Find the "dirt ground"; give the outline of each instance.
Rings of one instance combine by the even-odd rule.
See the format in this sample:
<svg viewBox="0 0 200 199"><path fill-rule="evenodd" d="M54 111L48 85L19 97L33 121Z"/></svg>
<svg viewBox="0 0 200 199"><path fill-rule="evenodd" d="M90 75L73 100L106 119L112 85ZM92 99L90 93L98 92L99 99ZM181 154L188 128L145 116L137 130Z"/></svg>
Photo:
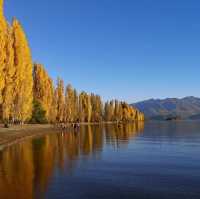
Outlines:
<svg viewBox="0 0 200 199"><path fill-rule="evenodd" d="M45 134L58 132L59 130L54 128L52 125L29 125L17 126L13 126L9 128L4 128L2 124L0 124L0 150L10 145L14 144L23 140L27 138L39 136L41 136Z"/></svg>

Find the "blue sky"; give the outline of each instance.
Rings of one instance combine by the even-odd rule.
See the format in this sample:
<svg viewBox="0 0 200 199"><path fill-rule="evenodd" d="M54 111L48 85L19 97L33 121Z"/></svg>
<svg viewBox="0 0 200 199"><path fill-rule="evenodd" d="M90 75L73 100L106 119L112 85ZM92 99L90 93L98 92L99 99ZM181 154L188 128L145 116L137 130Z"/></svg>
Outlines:
<svg viewBox="0 0 200 199"><path fill-rule="evenodd" d="M54 0L5 0L5 12L7 19L11 20L13 16L17 17L23 26L28 38L32 52L33 60L44 64L49 73L55 80L58 75L62 77L66 84L70 83L80 91L83 90L100 94L104 100L115 98L132 102L152 98L156 98L193 96L200 96L200 11L200 1L196 0Z"/></svg>

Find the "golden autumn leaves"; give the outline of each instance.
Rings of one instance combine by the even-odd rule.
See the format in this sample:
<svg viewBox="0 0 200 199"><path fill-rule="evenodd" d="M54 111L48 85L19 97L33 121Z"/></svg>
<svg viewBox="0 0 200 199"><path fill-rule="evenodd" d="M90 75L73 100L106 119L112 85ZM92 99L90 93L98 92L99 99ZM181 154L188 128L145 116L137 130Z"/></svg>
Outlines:
<svg viewBox="0 0 200 199"><path fill-rule="evenodd" d="M0 51L1 49L0 54L0 101L1 103L3 99L2 98L2 91L4 87L5 83L4 78L4 70L6 66L6 42L8 34L7 28L7 24L3 14L3 0L0 0Z"/></svg>
<svg viewBox="0 0 200 199"><path fill-rule="evenodd" d="M48 122L91 122L114 121L127 121L144 120L144 115L134 108L123 102L114 101L108 102L104 105L100 96L83 92L79 93L69 85L65 88L63 80L58 77L56 88L54 88L53 82L41 64L33 64L32 61L31 52L24 32L19 22L14 18L12 23L10 26L5 19L3 12L3 0L0 0L0 120L7 121L9 120L23 122L31 120L32 113L33 99L40 103L45 112L45 117Z"/></svg>
<svg viewBox="0 0 200 199"><path fill-rule="evenodd" d="M62 79L58 78L56 87L54 90L53 82L44 68L41 64L34 64L33 76L34 82L34 87L33 91L34 99L40 102L42 106L46 112L46 118L49 122L58 123L73 123L78 122L97 123L105 121L114 122L118 122L122 121L126 122L137 121L144 121L144 115L134 108L130 106L126 103L117 101L118 100L107 102L104 104L100 96L92 94L88 94L85 92L81 92L79 95L76 90L69 84L65 89L64 83Z"/></svg>
<svg viewBox="0 0 200 199"><path fill-rule="evenodd" d="M3 12L3 1L1 0L0 3L1 8L0 11L0 65L0 96L1 112L1 116L3 120L7 120L11 118L20 121L25 121L31 117L32 109L32 100L33 96L32 91L33 86L32 69L32 61L30 49L25 35L21 26L19 22L14 18L11 25L8 24L4 17Z"/></svg>

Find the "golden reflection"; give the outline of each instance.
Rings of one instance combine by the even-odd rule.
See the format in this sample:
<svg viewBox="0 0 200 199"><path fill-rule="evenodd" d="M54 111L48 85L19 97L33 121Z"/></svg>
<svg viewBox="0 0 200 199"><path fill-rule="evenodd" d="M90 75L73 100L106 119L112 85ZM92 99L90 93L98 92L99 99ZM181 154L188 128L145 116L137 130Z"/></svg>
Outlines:
<svg viewBox="0 0 200 199"><path fill-rule="evenodd" d="M104 144L110 144L114 146L120 147L121 145L125 145L139 133L143 131L145 123L141 122L123 125L105 125L81 126L79 131L71 131L47 135L43 137L32 140L28 140L8 148L0 153L0 198L7 199L13 198L28 199L26 198L32 199L45 193L52 178L56 171L65 172L73 172L78 161L82 159L88 158L92 155L99 158L101 157L101 152L104 148Z"/></svg>
<svg viewBox="0 0 200 199"><path fill-rule="evenodd" d="M115 146L119 147L122 145L128 144L129 140L134 138L135 137L141 132L144 130L144 122L136 122L134 123L125 124L117 125L106 125L105 127L106 139L106 143Z"/></svg>
<svg viewBox="0 0 200 199"><path fill-rule="evenodd" d="M26 142L28 143L19 144L15 146L9 148L0 154L0 198L5 199L16 198L25 199L34 197L33 186L34 171L33 158L31 144L30 142Z"/></svg>

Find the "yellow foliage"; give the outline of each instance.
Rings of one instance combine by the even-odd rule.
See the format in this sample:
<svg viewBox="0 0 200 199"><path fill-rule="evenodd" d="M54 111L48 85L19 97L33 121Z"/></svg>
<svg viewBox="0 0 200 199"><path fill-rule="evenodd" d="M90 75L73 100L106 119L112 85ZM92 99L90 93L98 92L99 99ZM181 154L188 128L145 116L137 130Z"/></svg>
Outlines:
<svg viewBox="0 0 200 199"><path fill-rule="evenodd" d="M16 69L15 78L14 76L15 86L15 105L14 103L15 108L14 113L15 119L22 121L24 121L30 118L31 116L32 111L33 89L33 78L32 74L33 70L33 66L32 61L30 49L24 32L19 22L15 19L14 19L12 24L14 37L14 55L15 53L14 64Z"/></svg>
<svg viewBox="0 0 200 199"><path fill-rule="evenodd" d="M31 118L33 97L40 102L43 108L46 112L46 117L49 122L89 122L114 121L118 122L123 121L127 122L132 121L140 121L144 120L144 115L137 110L126 103L117 101L117 100L108 102L104 105L100 96L83 92L78 95L75 89L74 90L70 84L64 89L64 83L62 79L58 78L56 90L54 89L53 82L44 68L41 64L35 64L33 68L31 53L26 36L20 23L14 18L11 27L8 25L3 13L3 0L0 0L0 119L7 120L12 119L23 122Z"/></svg>
<svg viewBox="0 0 200 199"><path fill-rule="evenodd" d="M82 92L79 96L79 118L80 122L91 122L92 110L91 100L90 95L86 94L88 93Z"/></svg>
<svg viewBox="0 0 200 199"><path fill-rule="evenodd" d="M12 28L8 27L7 33L6 52L6 65L4 73L5 75L5 86L3 90L3 96L2 111L2 115L4 120L7 120L10 119L13 115L14 96L15 98L14 94L13 96L15 83L14 81L14 77L16 70L15 66L14 65L14 60L13 37L13 33Z"/></svg>
<svg viewBox="0 0 200 199"><path fill-rule="evenodd" d="M62 79L58 78L57 81L57 87L55 93L55 100L57 112L57 114L56 118L57 122L63 122L64 120L64 110L65 104L64 89L64 83Z"/></svg>
<svg viewBox="0 0 200 199"><path fill-rule="evenodd" d="M6 40L7 28L7 24L3 14L3 0L0 0L0 105L2 102L2 91L5 85L5 78L4 80L5 75L4 71L6 66Z"/></svg>
<svg viewBox="0 0 200 199"><path fill-rule="evenodd" d="M41 104L43 108L46 112L46 117L50 122L52 115L51 117L51 112L53 101L54 93L53 82L44 68L41 64L34 64L34 70L33 74L34 84L33 88L34 98L38 100Z"/></svg>
<svg viewBox="0 0 200 199"><path fill-rule="evenodd" d="M140 121L144 121L144 114L140 112L140 111L124 102L119 102L116 100L115 99L115 104L113 101L105 103L105 109L104 113L105 115L104 117L106 121L114 121L118 122L122 121L125 122Z"/></svg>

